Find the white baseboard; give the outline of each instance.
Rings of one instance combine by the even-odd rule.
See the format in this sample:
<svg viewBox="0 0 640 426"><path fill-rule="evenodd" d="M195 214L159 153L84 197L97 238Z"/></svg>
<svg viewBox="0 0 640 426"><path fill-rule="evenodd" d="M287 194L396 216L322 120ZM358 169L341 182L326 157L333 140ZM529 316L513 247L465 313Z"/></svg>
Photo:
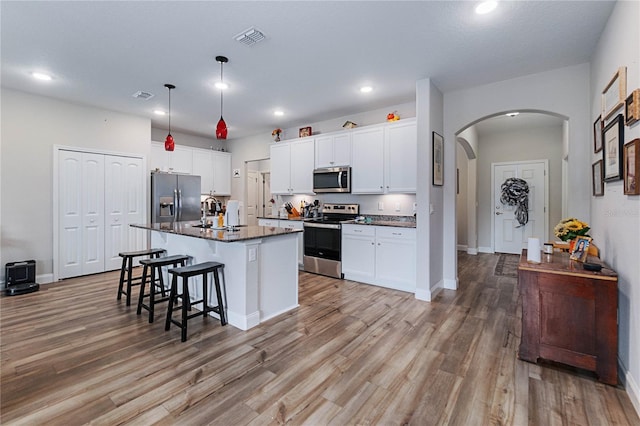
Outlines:
<svg viewBox="0 0 640 426"><path fill-rule="evenodd" d="M468 248L468 246L464 244L458 244L457 246L457 250L460 251L466 251Z"/></svg>
<svg viewBox="0 0 640 426"><path fill-rule="evenodd" d="M299 307L299 304L295 304L295 305L285 308L277 312L273 313L272 314L261 318L260 321L261 323L266 321L270 319L285 313L291 310Z"/></svg>
<svg viewBox="0 0 640 426"><path fill-rule="evenodd" d="M417 289L415 293L415 298L419 300L430 302L432 299L432 295L430 290L422 289Z"/></svg>
<svg viewBox="0 0 640 426"><path fill-rule="evenodd" d="M492 254L496 253L494 251L491 247L478 247L478 252L483 253L488 253Z"/></svg>
<svg viewBox="0 0 640 426"><path fill-rule="evenodd" d="M260 324L260 316L259 312L255 312L246 316L235 313L227 309L227 319L229 324L245 331Z"/></svg>
<svg viewBox="0 0 640 426"><path fill-rule="evenodd" d="M640 416L640 388L639 384L635 381L633 377L629 372L625 370L623 365L618 358L618 366L620 373L620 378L623 385L628 395L630 400L638 415Z"/></svg>
<svg viewBox="0 0 640 426"><path fill-rule="evenodd" d="M458 286L458 282L457 279L444 279L442 283L444 289L455 290L457 290Z"/></svg>
<svg viewBox="0 0 640 426"><path fill-rule="evenodd" d="M467 253L471 255L477 255L478 253L478 249L476 248L467 248Z"/></svg>

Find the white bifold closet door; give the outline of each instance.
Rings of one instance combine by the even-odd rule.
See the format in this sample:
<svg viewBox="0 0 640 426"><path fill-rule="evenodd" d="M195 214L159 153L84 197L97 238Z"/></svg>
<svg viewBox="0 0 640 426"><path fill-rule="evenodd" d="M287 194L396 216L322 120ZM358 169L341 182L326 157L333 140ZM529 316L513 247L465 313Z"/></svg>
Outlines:
<svg viewBox="0 0 640 426"><path fill-rule="evenodd" d="M119 269L121 262L118 252L142 249L144 243L142 233L130 228L130 223L143 223L143 170L141 158L117 156L74 151L60 150L58 157L58 212L59 222L58 261L59 279Z"/></svg>

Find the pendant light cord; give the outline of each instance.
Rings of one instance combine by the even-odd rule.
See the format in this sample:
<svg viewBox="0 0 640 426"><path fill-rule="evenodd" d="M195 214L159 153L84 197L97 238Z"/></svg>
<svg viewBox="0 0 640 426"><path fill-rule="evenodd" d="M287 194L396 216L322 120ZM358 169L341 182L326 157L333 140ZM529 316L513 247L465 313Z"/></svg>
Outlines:
<svg viewBox="0 0 640 426"><path fill-rule="evenodd" d="M221 102L220 100L221 108L221 117L223 117L223 92L225 90L221 88L220 90L221 94ZM221 83L223 83L224 82L223 77L223 63L224 62L220 61L221 71Z"/></svg>
<svg viewBox="0 0 640 426"><path fill-rule="evenodd" d="M169 88L169 134L171 134L171 88Z"/></svg>

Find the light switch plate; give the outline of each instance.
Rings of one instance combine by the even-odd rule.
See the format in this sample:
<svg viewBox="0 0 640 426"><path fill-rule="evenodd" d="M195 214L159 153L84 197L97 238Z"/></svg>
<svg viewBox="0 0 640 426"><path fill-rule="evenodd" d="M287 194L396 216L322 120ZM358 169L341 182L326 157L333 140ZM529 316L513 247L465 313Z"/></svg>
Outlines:
<svg viewBox="0 0 640 426"><path fill-rule="evenodd" d="M249 261L252 262L256 261L257 257L257 248L250 248L249 251Z"/></svg>
<svg viewBox="0 0 640 426"><path fill-rule="evenodd" d="M399 203L395 203L395 211L397 212L401 211L401 204Z"/></svg>
<svg viewBox="0 0 640 426"><path fill-rule="evenodd" d="M378 210L380 211L384 210L384 203L382 202L378 202Z"/></svg>

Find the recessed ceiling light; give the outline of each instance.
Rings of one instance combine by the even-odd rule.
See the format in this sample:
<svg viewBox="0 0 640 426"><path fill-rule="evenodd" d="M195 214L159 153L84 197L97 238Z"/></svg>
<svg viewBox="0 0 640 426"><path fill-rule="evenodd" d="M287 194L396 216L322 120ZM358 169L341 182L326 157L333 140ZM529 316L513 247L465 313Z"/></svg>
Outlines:
<svg viewBox="0 0 640 426"><path fill-rule="evenodd" d="M492 1L486 1L482 2L477 6L475 10L477 14L485 14L489 13L494 10L497 6L497 1L496 1L490 0Z"/></svg>
<svg viewBox="0 0 640 426"><path fill-rule="evenodd" d="M228 84L224 82L220 81L219 81L215 83L215 87L219 89L224 90L228 88Z"/></svg>
<svg viewBox="0 0 640 426"><path fill-rule="evenodd" d="M520 114L519 112L512 112L510 113L506 113L505 115L509 117L514 117Z"/></svg>
<svg viewBox="0 0 640 426"><path fill-rule="evenodd" d="M284 112L280 110L276 110L275 112L274 110L274 115L277 116L283 116L284 114Z"/></svg>
<svg viewBox="0 0 640 426"><path fill-rule="evenodd" d="M364 86L360 88L360 92L363 93L368 93L372 91L374 89L370 86Z"/></svg>
<svg viewBox="0 0 640 426"><path fill-rule="evenodd" d="M166 115L166 112L161 110L153 110L154 114L162 116Z"/></svg>
<svg viewBox="0 0 640 426"><path fill-rule="evenodd" d="M51 81L52 79L52 78L49 74L38 72L33 72L32 75L34 78L43 81Z"/></svg>

